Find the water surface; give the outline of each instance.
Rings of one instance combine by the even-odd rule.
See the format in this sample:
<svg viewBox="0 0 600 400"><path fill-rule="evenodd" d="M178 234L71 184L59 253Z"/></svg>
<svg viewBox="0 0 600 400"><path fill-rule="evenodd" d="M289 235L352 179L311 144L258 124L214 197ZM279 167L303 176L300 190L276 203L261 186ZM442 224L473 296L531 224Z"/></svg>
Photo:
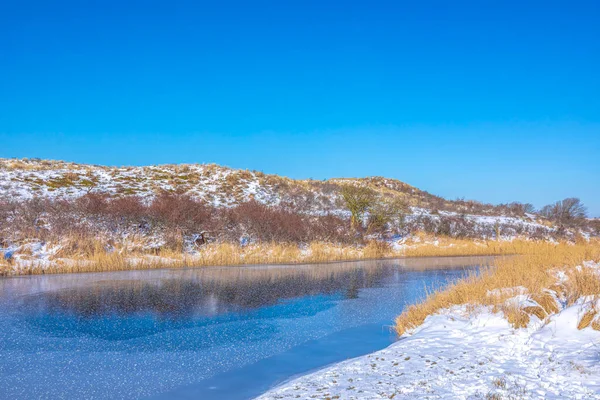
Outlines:
<svg viewBox="0 0 600 400"><path fill-rule="evenodd" d="M144 398L167 399L249 399L292 377L332 363L381 349L396 340L390 329L394 319L406 306L423 298L427 290L442 286L489 262L490 258L460 257L351 262L293 266L228 267L61 275L5 278L0 281L0 398L20 399L47 398L129 399Z"/></svg>

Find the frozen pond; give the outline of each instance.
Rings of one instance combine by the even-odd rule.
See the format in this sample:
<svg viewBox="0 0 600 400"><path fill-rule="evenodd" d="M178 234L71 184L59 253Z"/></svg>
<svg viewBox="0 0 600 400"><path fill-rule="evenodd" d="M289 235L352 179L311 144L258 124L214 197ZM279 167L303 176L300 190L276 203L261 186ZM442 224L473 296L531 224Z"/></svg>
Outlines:
<svg viewBox="0 0 600 400"><path fill-rule="evenodd" d="M427 290L444 285L489 262L491 258L455 257L352 262L294 266L229 267L0 278L0 399L137 399L246 399L257 395L293 376L339 361L384 348L396 339L390 329L394 319L405 306L423 298Z"/></svg>

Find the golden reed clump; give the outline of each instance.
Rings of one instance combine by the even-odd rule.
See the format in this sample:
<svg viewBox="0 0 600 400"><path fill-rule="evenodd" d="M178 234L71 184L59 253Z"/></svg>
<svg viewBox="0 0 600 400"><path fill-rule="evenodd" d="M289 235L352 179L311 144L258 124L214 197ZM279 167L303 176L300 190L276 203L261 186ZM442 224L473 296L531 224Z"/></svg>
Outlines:
<svg viewBox="0 0 600 400"><path fill-rule="evenodd" d="M515 241L509 245L493 244L518 256L498 258L494 267L486 268L477 275L473 274L443 290L433 292L421 303L408 307L396 320L396 332L401 335L422 324L426 317L435 313L442 309L457 305L466 305L472 309L482 306L492 306L493 311L502 311L508 320L516 327L522 327L528 325L530 315L536 315L542 319L559 311L556 300L547 290L552 290L560 297L566 299L568 305L585 296L600 296L600 276L588 268L576 268L587 260L600 260L600 242L596 239L589 242L581 241L575 244L526 241ZM524 288L532 300L536 301L539 307L527 307L523 309L513 306L506 305L506 300L516 294L507 288ZM585 314L579 326L600 327L600 323L593 323L595 315ZM563 284L557 284L556 272L560 270L565 272L568 278Z"/></svg>

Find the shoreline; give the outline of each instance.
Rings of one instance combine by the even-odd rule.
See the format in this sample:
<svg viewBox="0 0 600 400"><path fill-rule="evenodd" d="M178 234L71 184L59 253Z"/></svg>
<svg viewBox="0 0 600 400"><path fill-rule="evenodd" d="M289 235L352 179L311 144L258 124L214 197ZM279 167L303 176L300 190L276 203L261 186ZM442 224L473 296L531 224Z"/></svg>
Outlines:
<svg viewBox="0 0 600 400"><path fill-rule="evenodd" d="M0 279L17 278L22 277L47 275L52 276L65 275L119 273L131 271L158 271L181 270L206 269L229 268L227 269L242 268L297 267L308 266L313 266L323 264L328 265L333 264L399 260L398 261L410 260L447 259L480 258L493 259L500 257L509 257L518 256L518 254L485 254L445 255L415 256L382 257L378 258L373 257L369 258L343 259L322 261L304 262L287 262L275 263L271 262L259 263L219 265L191 266L174 266L170 267L167 265L160 267L136 268L101 271L84 271L62 272L51 272L29 273L6 275L0 275ZM436 268L436 266L430 266L428 269ZM443 267L448 268L448 266Z"/></svg>
<svg viewBox="0 0 600 400"><path fill-rule="evenodd" d="M2 250L10 256L0 261L0 276L117 271L154 269L197 268L223 266L245 267L259 265L295 265L416 258L439 257L499 256L523 254L535 243L524 239L516 239L509 241L455 239L443 237L424 238L417 236L401 242L386 242L372 241L364 245L346 245L324 242L312 242L305 244L281 243L258 243L245 246L229 243L212 243L192 252L170 251L161 253L133 252L127 250L126 244L121 248L110 251L100 248L89 254L67 253L63 244L33 241Z"/></svg>

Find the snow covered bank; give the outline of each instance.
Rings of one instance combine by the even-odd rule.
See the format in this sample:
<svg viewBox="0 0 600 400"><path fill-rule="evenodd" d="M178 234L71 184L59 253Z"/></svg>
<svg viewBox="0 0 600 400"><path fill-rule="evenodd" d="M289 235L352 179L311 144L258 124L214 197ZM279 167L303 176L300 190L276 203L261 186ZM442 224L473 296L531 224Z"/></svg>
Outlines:
<svg viewBox="0 0 600 400"><path fill-rule="evenodd" d="M534 317L527 328L515 330L501 314L492 314L489 309L483 308L468 318L464 306L446 310L443 314L431 316L410 336L405 337L384 350L338 364L312 374L291 381L263 395L258 399L378 399L382 398L437 399L536 399L540 398L569 399L600 399L600 333L590 328L578 330L577 325L584 312L581 303L567 308L549 318L545 323Z"/></svg>
<svg viewBox="0 0 600 400"><path fill-rule="evenodd" d="M332 399L426 398L491 399L583 399L600 398L600 263L589 261L573 264L565 263L563 268L548 267L560 259L573 260L577 253L598 255L596 246L585 246L578 249L574 246L570 249L562 248L499 264L493 271L430 296L425 302L406 310L397 321L404 333L398 342L381 351L341 363L284 384L263 395L261 399L311 398ZM409 327L411 319L406 313L426 311L422 324L415 317L413 327ZM493 286L520 281L524 284L511 287ZM429 304L449 304L442 308L428 307ZM483 299L477 296L482 291Z"/></svg>

